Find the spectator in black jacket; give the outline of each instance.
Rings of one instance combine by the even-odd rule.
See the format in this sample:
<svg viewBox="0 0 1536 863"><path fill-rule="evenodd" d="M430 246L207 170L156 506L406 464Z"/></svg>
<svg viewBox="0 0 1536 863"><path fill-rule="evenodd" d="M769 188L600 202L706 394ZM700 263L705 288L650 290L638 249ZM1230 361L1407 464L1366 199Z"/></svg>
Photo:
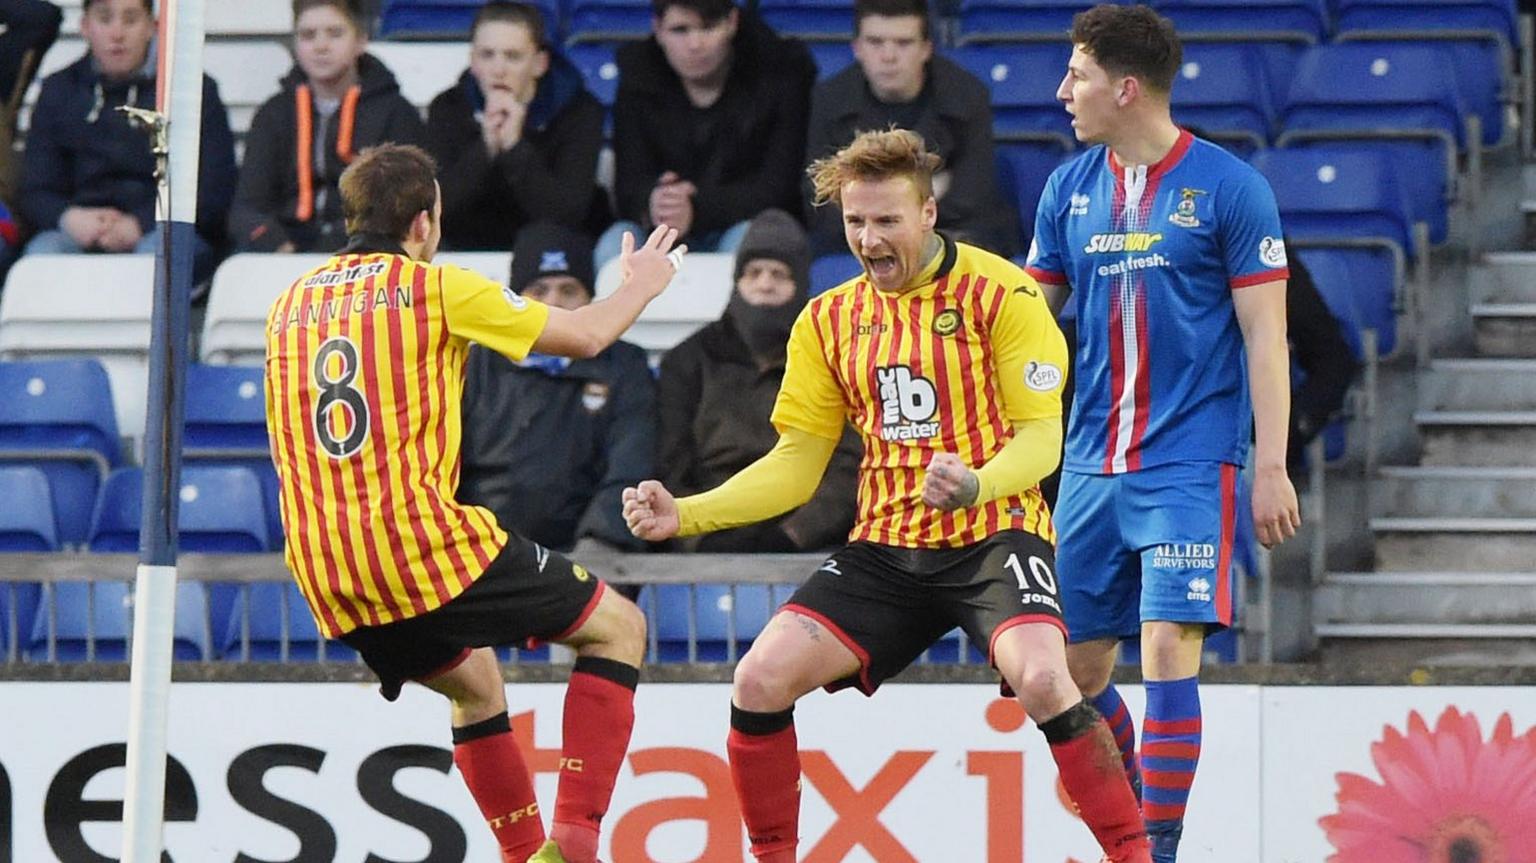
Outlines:
<svg viewBox="0 0 1536 863"><path fill-rule="evenodd" d="M362 149L384 142L425 145L425 131L418 112L400 93L395 77L380 61L367 53L367 30L351 0L293 0L295 67L282 79L281 90L259 109L248 132L235 202L230 215L230 232L241 250L267 252L329 252L340 248L347 241L337 184L343 170Z"/></svg>
<svg viewBox="0 0 1536 863"><path fill-rule="evenodd" d="M155 21L148 0L85 0L80 29L89 49L84 58L45 79L28 131L17 205L23 220L38 233L26 247L26 253L130 252L153 253L157 243L155 165L147 135L131 127L117 107L130 105L153 110L156 96ZM199 275L206 275L212 265L212 245L218 241L231 198L235 173L233 140L224 106L212 79L203 76L200 164L196 224L200 244L194 255Z"/></svg>
<svg viewBox="0 0 1536 863"><path fill-rule="evenodd" d="M644 350L626 342L618 342L591 359L577 360L532 354L519 364L476 345L470 351L464 392L462 462L459 501L489 507L501 525L552 549L567 550L586 537L629 551L644 548L629 532L622 516L621 489L652 475L655 440L655 387ZM590 240L562 226L537 222L521 230L514 250L510 284L514 290L552 306L572 310L591 303L594 279Z"/></svg>
<svg viewBox="0 0 1536 863"><path fill-rule="evenodd" d="M934 53L926 0L856 0L854 51L857 62L817 85L813 92L806 153L808 159L822 158L846 146L859 132L896 126L918 133L945 163L933 179L939 204L937 227L956 238L1008 257L1020 252L1020 226L1014 208L999 195L989 96L986 86L962 67ZM814 245L820 253L847 251L839 206L810 207L810 182L805 179L803 189Z"/></svg>
<svg viewBox="0 0 1536 863"><path fill-rule="evenodd" d="M0 0L0 201L14 204L13 189L15 166L13 159L12 142L15 135L17 114L24 94L35 74L41 58L56 39L62 22L62 13L57 6L44 0ZM5 265L0 261L0 276Z"/></svg>
<svg viewBox="0 0 1536 863"><path fill-rule="evenodd" d="M768 207L798 210L800 176L804 164L805 122L816 67L802 44L780 38L752 12L738 9L730 0L653 0L653 37L622 46L617 53L619 84L614 109L615 182L619 221L598 240L597 264L617 255L624 230L638 233L660 222L679 229L690 249L697 251L732 251L739 243L749 220Z"/></svg>
<svg viewBox="0 0 1536 863"><path fill-rule="evenodd" d="M602 144L603 107L584 87L580 72L568 60L548 48L544 23L537 8L525 3L494 0L479 10L471 27L470 66L456 85L436 96L428 110L428 148L438 162L443 201L443 235L448 249L503 250L512 248L520 228L535 220L549 220L577 229L584 224L596 192L596 164Z"/></svg>
<svg viewBox="0 0 1536 863"><path fill-rule="evenodd" d="M659 479L677 496L709 491L772 450L779 436L770 419L783 377L791 327L808 300L810 249L804 229L786 212L769 209L753 220L736 254L734 290L724 315L675 346L663 359L658 383L660 424ZM684 550L709 552L772 552L809 551L843 545L854 520L861 448L856 434L847 426L812 500L778 519L681 540Z"/></svg>
<svg viewBox="0 0 1536 863"><path fill-rule="evenodd" d="M1303 380L1293 388L1287 459L1293 469L1299 467L1306 447L1342 410L1347 392L1359 368L1359 363L1341 334L1339 322L1326 305L1310 274L1298 256L1293 253L1289 260L1290 276L1286 292L1287 332L1293 363L1303 372Z"/></svg>

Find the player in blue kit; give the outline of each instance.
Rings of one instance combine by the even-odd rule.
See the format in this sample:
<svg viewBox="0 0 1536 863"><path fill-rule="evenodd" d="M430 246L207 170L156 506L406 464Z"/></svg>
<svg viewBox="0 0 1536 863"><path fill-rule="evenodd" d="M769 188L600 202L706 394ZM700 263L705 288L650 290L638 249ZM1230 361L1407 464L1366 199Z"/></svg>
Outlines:
<svg viewBox="0 0 1536 863"><path fill-rule="evenodd" d="M1300 522L1296 495L1285 470L1289 391L1285 309L1286 255L1273 191L1257 172L1216 145L1196 138L1173 124L1168 99L1183 53L1172 24L1144 6L1100 5L1075 16L1071 37L1075 47L1058 94L1072 117L1076 138L1094 146L1053 172L1041 197L1028 270L1046 289L1078 292L1077 381L1056 515L1058 558L1073 677L1115 730L1133 785L1138 783L1134 728L1111 678L1119 638L1140 635L1147 704L1140 772L1144 814L1157 863L1174 862L1200 749L1201 718L1197 684L1204 635L1231 622L1230 568L1240 471L1255 435L1252 514L1259 539L1268 547L1293 535Z"/></svg>

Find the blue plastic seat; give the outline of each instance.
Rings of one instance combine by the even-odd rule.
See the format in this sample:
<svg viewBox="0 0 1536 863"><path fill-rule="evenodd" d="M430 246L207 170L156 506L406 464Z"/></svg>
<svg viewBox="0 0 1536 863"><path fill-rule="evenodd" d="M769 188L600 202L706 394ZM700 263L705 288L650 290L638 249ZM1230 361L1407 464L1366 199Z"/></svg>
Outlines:
<svg viewBox="0 0 1536 863"><path fill-rule="evenodd" d="M1323 41L1328 32L1328 16L1324 0L1158 0L1153 4L1158 12L1172 20L1183 42L1206 41L1273 41L1313 44Z"/></svg>
<svg viewBox="0 0 1536 863"><path fill-rule="evenodd" d="M809 296L814 297L861 274L863 270L862 264L854 255L847 253L821 255L812 261L809 275L810 281Z"/></svg>
<svg viewBox="0 0 1536 863"><path fill-rule="evenodd" d="M129 636L132 629L132 584L113 582L58 582L45 589L38 605L26 651L29 660L47 662L50 626L55 638L55 660L69 662L90 660L108 662L127 661L129 654ZM203 585L198 583L177 584L173 628L173 659L187 661L205 661L211 659L207 594ZM48 595L51 591L53 612L50 618Z"/></svg>
<svg viewBox="0 0 1536 863"><path fill-rule="evenodd" d="M221 657L233 661L319 661L322 643L326 661L355 662L358 654L342 642L324 639L320 634L306 601L296 585L291 582L251 584L241 588L236 596L220 646ZM286 656L283 649L285 631L287 644Z"/></svg>
<svg viewBox="0 0 1536 863"><path fill-rule="evenodd" d="M57 551L60 547L58 539L51 493L46 475L36 467L0 465L0 553ZM21 632L34 618L39 585L32 582L0 582L0 657L11 657L13 647L19 647L12 636Z"/></svg>
<svg viewBox="0 0 1536 863"><path fill-rule="evenodd" d="M1257 153L1251 161L1272 186L1287 234L1298 241L1368 243L1394 248L1406 259L1413 250L1411 210L1393 164L1385 157L1355 148L1338 149L1313 147L1296 149L1275 148Z"/></svg>
<svg viewBox="0 0 1536 863"><path fill-rule="evenodd" d="M1022 233L1022 246L1028 248L1033 238L1038 202L1051 173L1070 153L1053 142L1016 142L999 144L996 149L1001 187L1006 199L1018 208Z"/></svg>
<svg viewBox="0 0 1536 863"><path fill-rule="evenodd" d="M641 597L640 607L649 612L655 602L655 619L653 623L660 662L689 662L689 610L691 590L695 619L696 662L731 662L731 643L733 634L735 645L734 658L739 659L746 651L757 634L764 628L779 604L770 585L739 585L734 587L717 585L649 585L643 590L650 595Z"/></svg>
<svg viewBox="0 0 1536 863"><path fill-rule="evenodd" d="M265 511L268 517L268 535L274 550L280 550L283 534L279 517L278 484L265 422L262 369L258 367L191 364L187 367L183 456L189 464L248 468L255 474L261 486Z"/></svg>
<svg viewBox="0 0 1536 863"><path fill-rule="evenodd" d="M852 0L760 0L758 10L764 21L778 33L808 42L847 42L855 36Z"/></svg>
<svg viewBox="0 0 1536 863"><path fill-rule="evenodd" d="M0 414L0 462L39 467L47 477L51 489L59 541L67 545L84 541L99 488L107 473L120 462L120 446L109 381L103 367L93 359L22 362L0 362L0 403L7 406Z"/></svg>
<svg viewBox="0 0 1536 863"><path fill-rule="evenodd" d="M1057 88L1065 73L1070 52L1070 45L967 45L951 50L947 56L979 78L988 89L993 112L994 137L999 141L1053 141L1064 149L1071 149L1076 145L1070 117L1056 96Z"/></svg>
<svg viewBox="0 0 1536 863"><path fill-rule="evenodd" d="M1067 42L1073 16L1097 4L1092 0L960 0L956 41L960 45L991 42Z"/></svg>
<svg viewBox="0 0 1536 863"><path fill-rule="evenodd" d="M1184 61L1174 82L1172 101L1174 119L1181 124L1197 127L1210 139L1230 147L1242 156L1268 145L1273 132L1275 116L1269 97L1271 91L1264 66L1256 51L1248 45L1217 43L1192 43L1184 48Z"/></svg>
<svg viewBox="0 0 1536 863"><path fill-rule="evenodd" d="M380 13L378 32L381 38L401 40L411 39L452 40L467 39L473 19L486 0L384 0ZM556 44L561 34L562 16L558 0L525 0L538 8L543 17L549 41Z"/></svg>
<svg viewBox="0 0 1536 863"><path fill-rule="evenodd" d="M588 42L628 41L646 39L650 34L653 14L650 0L572 0L569 11L567 44L572 45Z"/></svg>
<svg viewBox="0 0 1536 863"><path fill-rule="evenodd" d="M581 73L586 88L605 108L611 110L616 96L618 84L618 68L615 61L616 43L592 41L568 46L562 52Z"/></svg>
<svg viewBox="0 0 1536 863"><path fill-rule="evenodd" d="M840 72L854 62L854 54L850 42L830 42L822 41L806 43L818 71L818 81L826 79Z"/></svg>
<svg viewBox="0 0 1536 863"><path fill-rule="evenodd" d="M1335 8L1335 30L1340 38L1388 33L1419 38L1480 38L1495 39L1510 50L1519 45L1517 8L1513 0L1333 0Z"/></svg>
<svg viewBox="0 0 1536 863"><path fill-rule="evenodd" d="M1396 319L1398 300L1403 290L1400 262L1386 248L1302 246L1291 250L1306 266L1326 304L1343 327L1346 341L1357 359L1363 359L1362 334L1367 329L1376 331L1379 352L1386 355L1396 347Z"/></svg>

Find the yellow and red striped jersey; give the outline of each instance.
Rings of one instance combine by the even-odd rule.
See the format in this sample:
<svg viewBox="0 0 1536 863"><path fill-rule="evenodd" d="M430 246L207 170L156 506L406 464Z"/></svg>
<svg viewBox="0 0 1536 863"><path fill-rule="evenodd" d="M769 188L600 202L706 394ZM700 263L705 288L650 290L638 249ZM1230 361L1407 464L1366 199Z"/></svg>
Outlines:
<svg viewBox="0 0 1536 863"><path fill-rule="evenodd" d="M953 452L973 469L986 463L1012 438L1014 422L1060 416L1067 357L1064 340L1035 281L1008 260L946 238L943 259L932 282L898 295L881 292L860 276L813 299L796 321L789 341L787 370L772 418L775 424L836 440L846 420L854 425L865 443L859 481L857 518L849 539L912 548L961 546L976 543L1003 529L1023 529L1054 542L1049 510L1037 488L945 514L921 501L924 469L935 452Z"/></svg>
<svg viewBox="0 0 1536 863"><path fill-rule="evenodd" d="M267 320L265 385L267 422L278 476L287 561L325 636L337 637L361 625L379 625L426 613L453 599L481 575L508 540L488 510L455 502L460 466L461 402L465 363L470 340L519 360L529 351L548 319L548 307L517 295L485 277L457 268L414 261L397 249L348 249L293 282L274 302Z"/></svg>

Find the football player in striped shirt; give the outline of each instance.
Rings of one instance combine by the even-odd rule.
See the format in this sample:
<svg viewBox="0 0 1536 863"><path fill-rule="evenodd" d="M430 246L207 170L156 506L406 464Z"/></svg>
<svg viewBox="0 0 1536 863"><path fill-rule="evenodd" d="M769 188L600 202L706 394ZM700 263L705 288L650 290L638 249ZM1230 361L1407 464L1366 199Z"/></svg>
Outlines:
<svg viewBox="0 0 1536 863"><path fill-rule="evenodd" d="M1204 636L1232 622L1231 562L1241 469L1256 438L1252 507L1257 536L1266 546L1285 540L1300 525L1297 498L1286 471L1290 387L1285 308L1287 262L1276 201L1264 178L1237 157L1173 124L1169 96L1183 53L1172 24L1145 6L1105 5L1078 14L1073 29L1074 50L1059 91L1079 140L1095 145L1053 172L1042 195L1028 271L1050 291L1062 286L1077 294L1076 390L1057 505L1058 556L1071 642L1069 657L1076 682L1115 727L1129 773L1136 774L1134 726L1110 679L1120 638L1139 637L1147 703L1140 765L1144 812L1156 863L1174 863L1201 745L1202 724L1197 682Z"/></svg>
<svg viewBox="0 0 1536 863"><path fill-rule="evenodd" d="M600 829L634 722L633 697L645 643L645 621L639 609L576 563L499 527L489 510L455 502L460 466L461 396L470 341L519 360L531 352L590 358L614 342L674 275L684 247L672 250L677 232L661 225L639 249L625 236L623 285L611 297L572 312L545 306L464 269L430 264L440 239L441 198L431 157L414 146L384 145L364 151L339 179L350 244L294 283L272 304L267 327L266 404L290 567L323 633L354 647L379 678L384 698L397 699L404 682L415 680L447 697L452 705L454 759L495 836L505 863L593 863ZM566 643L577 655L565 702L558 794L548 844L531 778L510 728L503 682L492 646L533 641Z"/></svg>
<svg viewBox="0 0 1536 863"><path fill-rule="evenodd" d="M736 668L728 753L753 853L760 863L789 863L796 858L800 772L792 710L797 699L815 689L854 687L868 695L956 626L978 644L1049 740L1062 780L1110 861L1149 861L1139 812L1106 723L1071 682L1065 663L1065 633L1054 570L1051 519L1037 483L1057 465L1061 448L1060 395L1067 352L1035 281L1007 260L936 233L932 180L940 162L910 130L866 133L810 169L819 203L839 198L848 245L864 266L863 274L811 300L792 328L783 383L772 417L780 438L772 451L712 491L677 499L655 480L625 491L626 519L637 536L651 540L721 530L770 518L803 504L816 488L846 422L854 424L864 443L856 521L847 546L829 557L774 617Z"/></svg>

